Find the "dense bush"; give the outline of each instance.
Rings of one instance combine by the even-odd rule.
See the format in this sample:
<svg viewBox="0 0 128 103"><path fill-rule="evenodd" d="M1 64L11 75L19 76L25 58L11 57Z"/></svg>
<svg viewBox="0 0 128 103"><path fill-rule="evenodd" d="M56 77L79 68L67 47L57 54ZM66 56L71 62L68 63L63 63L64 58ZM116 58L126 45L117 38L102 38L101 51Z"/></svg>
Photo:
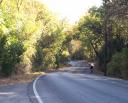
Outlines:
<svg viewBox="0 0 128 103"><path fill-rule="evenodd" d="M108 72L107 70L108 75L116 76L121 77L125 79L128 79L128 48L126 48L121 51L123 52L119 52L115 54L112 58L111 62L109 63L107 67L108 67Z"/></svg>
<svg viewBox="0 0 128 103"><path fill-rule="evenodd" d="M43 50L43 62L42 60L43 64L42 68L47 69L51 69L52 67L52 69L56 67L56 59L54 54L53 51L46 48L46 49Z"/></svg>
<svg viewBox="0 0 128 103"><path fill-rule="evenodd" d="M7 42L5 44L3 48L2 59L1 57L2 63L1 61L2 69L3 70L1 70L3 74L8 76L9 75L12 73L16 73L17 69L16 71L15 65L20 62L20 57L24 51L24 49L22 43L19 41L18 40L15 36L8 36L6 39Z"/></svg>
<svg viewBox="0 0 128 103"><path fill-rule="evenodd" d="M17 0L2 0L0 3L0 74L8 75L8 76L12 74L13 73L19 74L24 73L28 73L32 71L32 67L34 71L42 71L43 69L56 68L60 63L61 53L57 52L62 48L62 44L65 39L65 33L64 29L68 27L64 27L68 24L63 20L63 21L58 19L46 6L38 1L34 0L22 0L18 3Z"/></svg>
<svg viewBox="0 0 128 103"><path fill-rule="evenodd" d="M124 39L120 37L121 38L114 38L109 41L108 40L107 53L107 57L106 60L108 64L111 60L112 58L112 57L116 52L120 52L124 46L125 44L124 43ZM101 71L105 71L103 70L104 66L105 54L105 45L103 45L101 49L98 54L100 54L97 56L100 56L96 58L98 59L98 64L101 69ZM116 57L115 56L115 61L116 59L117 58L118 60L118 57Z"/></svg>

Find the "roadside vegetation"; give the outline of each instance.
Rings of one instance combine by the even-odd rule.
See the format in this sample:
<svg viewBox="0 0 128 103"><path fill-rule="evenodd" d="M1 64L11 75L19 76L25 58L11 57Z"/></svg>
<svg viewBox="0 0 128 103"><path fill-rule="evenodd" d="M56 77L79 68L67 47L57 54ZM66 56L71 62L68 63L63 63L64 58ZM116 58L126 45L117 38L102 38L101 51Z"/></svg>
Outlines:
<svg viewBox="0 0 128 103"><path fill-rule="evenodd" d="M103 4L99 7L93 7L89 9L88 13L81 17L79 21L75 24L73 26L69 24L66 20L59 20L56 15L55 15L43 4L35 0L1 0L0 3L0 75L5 76L20 74L28 74L32 72L45 71L53 69L55 70L64 65L65 65L68 60L86 60L91 62L95 62L96 68L97 70L102 71L106 75L114 76L126 79L128 78L128 0L103 0Z"/></svg>
<svg viewBox="0 0 128 103"><path fill-rule="evenodd" d="M37 1L33 0L2 0L0 3L0 67L1 75L9 76L9 75L29 73L32 71L42 71L44 70L58 67L60 65L60 61L64 61L62 59L66 57L60 52L64 52L64 48L62 48L63 43L65 39L66 35L64 35L64 29L66 30L67 23L63 20L62 21L58 20L56 16L51 12L50 12L46 6Z"/></svg>
<svg viewBox="0 0 128 103"><path fill-rule="evenodd" d="M75 27L76 28L74 31L74 39L78 39L82 42L82 46L84 49L85 53L85 57L87 60L94 61L96 66L96 69L98 69L103 72L104 72L104 75L108 75L118 77L124 78L124 79L128 78L128 55L127 57L128 51L128 1L126 0L103 0L103 5L100 7L99 8L95 7L90 8L90 9L87 14L86 14L82 17L81 18L78 23Z"/></svg>

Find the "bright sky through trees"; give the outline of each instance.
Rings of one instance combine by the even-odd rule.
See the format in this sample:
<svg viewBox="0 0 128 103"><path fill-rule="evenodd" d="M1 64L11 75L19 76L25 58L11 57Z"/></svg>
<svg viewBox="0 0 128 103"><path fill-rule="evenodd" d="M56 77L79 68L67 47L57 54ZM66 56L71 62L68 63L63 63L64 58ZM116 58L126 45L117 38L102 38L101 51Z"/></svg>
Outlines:
<svg viewBox="0 0 128 103"><path fill-rule="evenodd" d="M84 15L85 12L87 12L87 10L91 7L95 5L96 6L100 6L102 4L102 0L38 0L40 1L47 5L51 11L55 12L55 13L59 14L60 18L63 18L61 19L65 18L71 23L73 23L77 21L78 21L80 16Z"/></svg>

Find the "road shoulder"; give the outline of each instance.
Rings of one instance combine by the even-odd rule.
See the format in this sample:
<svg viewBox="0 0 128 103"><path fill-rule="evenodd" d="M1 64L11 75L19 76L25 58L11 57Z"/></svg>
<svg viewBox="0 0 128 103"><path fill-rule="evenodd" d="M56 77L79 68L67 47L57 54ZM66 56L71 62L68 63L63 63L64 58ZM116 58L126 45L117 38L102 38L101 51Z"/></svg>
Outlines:
<svg viewBox="0 0 128 103"><path fill-rule="evenodd" d="M18 84L5 86L1 86L0 89L0 101L3 103L30 103L27 92L25 91L27 91L28 83L24 83L26 84Z"/></svg>

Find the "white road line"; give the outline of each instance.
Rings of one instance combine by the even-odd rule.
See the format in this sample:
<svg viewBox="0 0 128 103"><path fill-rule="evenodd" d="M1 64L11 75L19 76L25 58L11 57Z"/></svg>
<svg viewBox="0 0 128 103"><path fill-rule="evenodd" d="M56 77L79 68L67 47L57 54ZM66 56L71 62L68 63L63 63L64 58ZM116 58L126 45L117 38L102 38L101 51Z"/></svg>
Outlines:
<svg viewBox="0 0 128 103"><path fill-rule="evenodd" d="M44 103L40 96L39 95L36 88L36 84L37 80L42 76L40 76L36 78L33 84L33 89L35 96L37 99L38 103Z"/></svg>

